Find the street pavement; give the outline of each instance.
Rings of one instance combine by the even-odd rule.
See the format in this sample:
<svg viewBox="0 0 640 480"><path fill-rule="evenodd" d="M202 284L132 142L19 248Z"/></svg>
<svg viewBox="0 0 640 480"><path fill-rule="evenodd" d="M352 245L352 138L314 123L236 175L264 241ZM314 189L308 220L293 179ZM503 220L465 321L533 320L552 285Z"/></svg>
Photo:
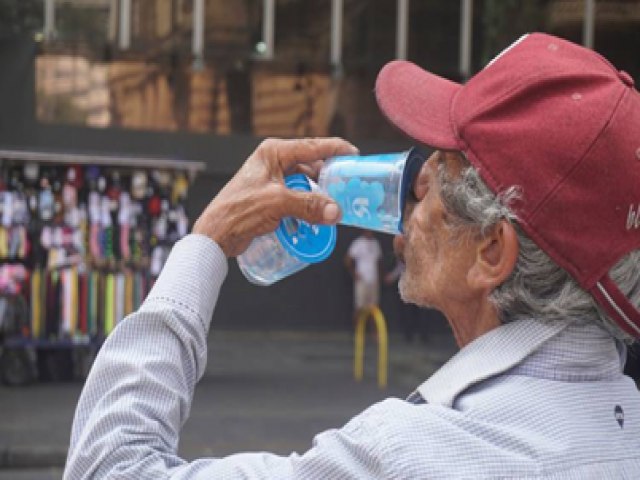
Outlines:
<svg viewBox="0 0 640 480"><path fill-rule="evenodd" d="M379 390L376 381L377 341L368 335L365 357L365 378L361 383L353 380L353 338L347 333L283 332L217 332L210 336L207 371L197 387L190 417L182 432L179 454L187 459L209 456L221 456L240 451L265 450L282 454L305 451L310 447L314 435L323 430L342 426L354 415L373 403L390 396L404 397L451 356L456 349L452 336L446 329L433 331L426 342L408 343L400 336L390 336L388 388ZM73 414L82 384L76 383L40 383L24 387L0 387L0 480L40 480L61 478Z"/></svg>

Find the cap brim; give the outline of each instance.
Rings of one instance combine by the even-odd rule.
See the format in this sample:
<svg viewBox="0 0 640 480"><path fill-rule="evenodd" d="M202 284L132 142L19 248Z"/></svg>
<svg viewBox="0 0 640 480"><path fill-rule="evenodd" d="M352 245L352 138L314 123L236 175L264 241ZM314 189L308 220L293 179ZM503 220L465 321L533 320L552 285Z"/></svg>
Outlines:
<svg viewBox="0 0 640 480"><path fill-rule="evenodd" d="M405 61L392 61L383 67L377 77L375 90L377 102L384 115L396 126L406 134L419 142L432 147L448 150L453 150L459 148L456 134L451 119L451 106L454 96L462 87L461 85L425 71L413 63Z"/></svg>

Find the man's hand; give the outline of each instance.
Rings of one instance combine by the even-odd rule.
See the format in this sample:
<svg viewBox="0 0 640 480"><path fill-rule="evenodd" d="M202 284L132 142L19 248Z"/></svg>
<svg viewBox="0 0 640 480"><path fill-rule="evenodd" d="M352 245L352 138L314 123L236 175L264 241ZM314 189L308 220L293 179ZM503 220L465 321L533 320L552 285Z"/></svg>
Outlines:
<svg viewBox="0 0 640 480"><path fill-rule="evenodd" d="M354 154L359 152L353 145L339 138L293 140L268 139L262 142L234 176L210 203L194 224L193 233L206 235L215 241L228 257L236 256L245 251L253 238L275 230L282 217L292 216L314 224L335 224L340 218L339 206L328 197L322 194L289 190L284 183L284 176L298 172L316 178L324 159L335 155Z"/></svg>

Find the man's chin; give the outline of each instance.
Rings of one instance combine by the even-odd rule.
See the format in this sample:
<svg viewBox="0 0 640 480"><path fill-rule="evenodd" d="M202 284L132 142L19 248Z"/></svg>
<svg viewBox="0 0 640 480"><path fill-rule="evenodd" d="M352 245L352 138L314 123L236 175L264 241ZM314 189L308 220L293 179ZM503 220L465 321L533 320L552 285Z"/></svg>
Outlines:
<svg viewBox="0 0 640 480"><path fill-rule="evenodd" d="M407 292L406 289L403 288L401 284L399 284L399 293L401 300L405 303L412 303L410 297Z"/></svg>
<svg viewBox="0 0 640 480"><path fill-rule="evenodd" d="M406 276L402 275L398 284L398 288L401 300L405 303L417 305L418 307L425 308L434 308L431 304L427 303L424 298L420 298L420 296L407 285Z"/></svg>

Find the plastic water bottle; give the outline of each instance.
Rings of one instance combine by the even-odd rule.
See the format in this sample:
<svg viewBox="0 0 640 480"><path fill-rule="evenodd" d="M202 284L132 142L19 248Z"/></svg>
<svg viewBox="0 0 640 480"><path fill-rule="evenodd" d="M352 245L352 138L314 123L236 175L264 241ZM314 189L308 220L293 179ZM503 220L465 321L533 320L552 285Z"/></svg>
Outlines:
<svg viewBox="0 0 640 480"><path fill-rule="evenodd" d="M415 148L404 152L361 156L353 155L332 157L326 161L319 174L318 185L300 173L286 178L285 183L288 188L305 191L318 191L329 195L342 209L341 224L393 234L402 232L403 211L407 191L426 157L423 151ZM311 225L306 222L289 217L282 220L274 232L254 239L247 250L237 258L239 267L248 280L254 284L266 286L301 270L311 264L321 262L329 256L335 247L337 232L335 226Z"/></svg>
<svg viewBox="0 0 640 480"><path fill-rule="evenodd" d="M422 150L414 148L404 152L379 154L363 156L352 155L332 157L326 161L319 175L318 184L319 190L329 195L340 207L342 211L341 224L387 233L395 235L402 232L403 211L407 192L411 187L411 183L427 157Z"/></svg>
<svg viewBox="0 0 640 480"><path fill-rule="evenodd" d="M333 251L336 243L337 231L336 227L332 225L314 225L288 216L282 220L274 232L255 238L245 252L236 258L240 269L249 281L257 285L266 286L301 270L311 264L320 262L327 258ZM313 185L308 178L300 173L286 177L285 183L288 188L304 191L311 191Z"/></svg>

